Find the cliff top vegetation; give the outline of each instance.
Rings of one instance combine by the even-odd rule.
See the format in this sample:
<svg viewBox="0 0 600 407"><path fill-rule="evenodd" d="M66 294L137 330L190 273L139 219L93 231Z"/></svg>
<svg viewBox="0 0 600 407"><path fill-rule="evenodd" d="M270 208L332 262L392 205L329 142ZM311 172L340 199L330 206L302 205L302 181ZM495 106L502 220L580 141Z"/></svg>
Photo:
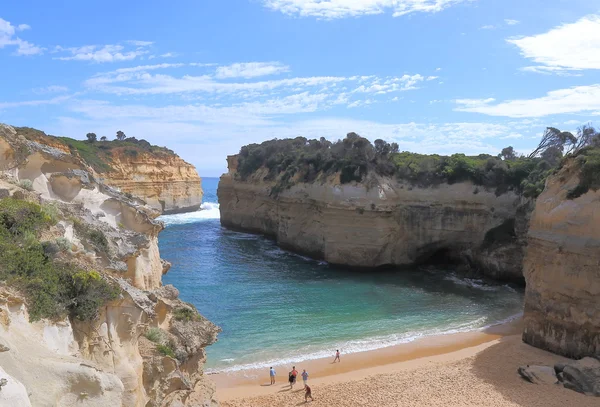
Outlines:
<svg viewBox="0 0 600 407"><path fill-rule="evenodd" d="M134 158L141 154L148 154L174 156L174 152L168 148L156 146L143 139L139 140L134 137L128 137L121 131L116 132L116 136L114 140L108 140L105 136L98 139L95 133L88 133L85 140L78 140L66 137L58 137L47 134L39 130L27 127L15 127L18 134L22 135L29 140L43 144L61 144L69 149L73 153L78 153L80 157L99 173L103 173L112 171L112 156L120 154Z"/></svg>
<svg viewBox="0 0 600 407"><path fill-rule="evenodd" d="M34 321L44 318L56 319L67 316L80 320L89 320L94 318L105 303L116 298L119 293L118 287L107 280L96 271L83 269L69 259L70 243L64 238L51 239L49 229L63 218L60 209L51 203L40 204L10 197L0 199L0 280L19 289L26 296L30 320Z"/></svg>
<svg viewBox="0 0 600 407"><path fill-rule="evenodd" d="M277 139L242 147L238 156L238 173L243 181L263 167L268 172L264 179L277 182L272 191L275 195L297 182L312 182L323 176L339 173L341 183L364 182L368 174L395 178L425 187L443 183L470 181L477 185L495 190L498 195L511 190L521 193L528 197L537 197L543 190L546 178L559 167L564 157L576 155L587 157L582 167L585 174L600 174L596 169L596 154L600 149L595 148L600 139L593 126L587 125L579 129L576 136L551 127L547 128L537 148L529 156L517 155L512 147L505 148L496 156L485 154L470 157L460 153L448 156L400 152L398 144L378 139L373 143L355 133L350 133L342 140L331 142L323 138L310 140L303 137L292 139ZM589 180L594 176L588 175L584 184L592 188L596 183Z"/></svg>

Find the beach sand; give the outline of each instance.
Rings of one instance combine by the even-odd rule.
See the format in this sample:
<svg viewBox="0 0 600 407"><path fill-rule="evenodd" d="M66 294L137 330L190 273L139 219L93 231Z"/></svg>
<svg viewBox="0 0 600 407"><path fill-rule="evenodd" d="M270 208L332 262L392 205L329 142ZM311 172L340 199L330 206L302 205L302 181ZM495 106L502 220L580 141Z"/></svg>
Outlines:
<svg viewBox="0 0 600 407"><path fill-rule="evenodd" d="M516 371L519 366L527 364L541 364L550 365L566 359L527 345L521 342L519 321L480 332L476 332L428 338L410 343L384 349L342 356L342 363L331 364L333 359L298 362L296 367L300 372L305 368L310 374L309 382L315 400L308 405L337 407L364 406L380 407L395 406L490 406L599 407L599 400L553 385L535 385L522 380ZM301 377L292 391L286 383L288 369L278 368L278 382L270 387L268 372L250 372L210 375L217 384L217 395L223 407L268 407L304 405L304 394Z"/></svg>

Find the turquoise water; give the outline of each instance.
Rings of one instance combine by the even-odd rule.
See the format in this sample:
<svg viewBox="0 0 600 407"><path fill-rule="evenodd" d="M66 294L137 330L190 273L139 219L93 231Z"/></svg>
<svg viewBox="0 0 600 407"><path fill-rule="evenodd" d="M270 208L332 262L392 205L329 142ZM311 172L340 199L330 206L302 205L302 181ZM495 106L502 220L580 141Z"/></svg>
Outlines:
<svg viewBox="0 0 600 407"><path fill-rule="evenodd" d="M173 284L179 289L183 300L193 303L203 315L223 328L218 342L207 349L209 371L228 371L277 365L321 357L331 357L337 348L343 353L357 352L389 346L430 335L474 330L510 319L522 311L523 292L513 287L479 280L458 278L451 269L421 268L406 271L358 272L337 268L280 250L273 242L259 236L229 231L220 227L216 193L218 179L203 179L205 194L204 211L160 217L168 226L159 237L162 257L172 262L173 266L164 279L164 284Z"/></svg>

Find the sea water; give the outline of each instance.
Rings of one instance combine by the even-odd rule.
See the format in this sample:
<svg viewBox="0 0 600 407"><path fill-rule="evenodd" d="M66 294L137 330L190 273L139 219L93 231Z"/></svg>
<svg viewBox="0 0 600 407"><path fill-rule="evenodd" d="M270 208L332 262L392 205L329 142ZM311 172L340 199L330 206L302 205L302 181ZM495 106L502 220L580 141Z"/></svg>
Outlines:
<svg viewBox="0 0 600 407"><path fill-rule="evenodd" d="M461 278L449 268L417 267L411 270L393 270L370 272L331 267L327 264L280 250L273 241L260 236L230 231L220 226L216 192L218 178L205 178L202 183L205 193L201 211L185 214L161 216L167 227L159 237L161 256L174 264L162 281L178 288L182 299L195 305L202 314L222 328L217 343L207 348L207 371L232 371L292 363L323 357L332 357L338 348L343 353L366 351L412 341L427 336L475 330L503 322L520 315L524 293L517 287L476 279Z"/></svg>

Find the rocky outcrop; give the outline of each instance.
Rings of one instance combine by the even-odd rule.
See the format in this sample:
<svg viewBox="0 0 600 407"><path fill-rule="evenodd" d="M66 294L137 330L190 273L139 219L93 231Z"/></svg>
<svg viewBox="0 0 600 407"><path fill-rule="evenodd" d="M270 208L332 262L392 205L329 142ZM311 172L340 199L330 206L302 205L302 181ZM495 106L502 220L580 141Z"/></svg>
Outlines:
<svg viewBox="0 0 600 407"><path fill-rule="evenodd" d="M554 364L554 367L548 366L540 366L532 365L522 366L518 368L518 373L526 380L534 384L547 385L552 385L559 384L567 388L587 395L600 397L600 360L592 357L586 357L580 360Z"/></svg>
<svg viewBox="0 0 600 407"><path fill-rule="evenodd" d="M121 141L98 141L92 144L66 138L59 138L47 135L41 131L29 128L17 128L17 135L27 143L22 143L19 148L11 151L0 165L0 170L7 170L16 165L28 155L26 151L27 145L35 145L37 150L53 153L62 153L66 156L71 156L72 161L81 158L86 171L90 172L97 179L105 184L118 189L129 196L134 196L161 213L167 214L196 211L200 208L203 195L200 178L194 166L183 160L171 150L151 145L144 140L128 139ZM69 183L64 177L54 181L56 194L61 192L60 184ZM4 142L0 139L0 149ZM62 186L68 188L68 184Z"/></svg>
<svg viewBox="0 0 600 407"><path fill-rule="evenodd" d="M204 348L214 342L220 329L201 316L190 305L179 300L177 290L170 286L162 286L161 278L170 265L161 259L158 247L158 236L164 225L155 220L159 212L98 181L85 162L66 151L20 137L12 127L0 124L0 199L9 197L52 206L57 223L44 232L45 239L60 241L69 246L59 254L61 261L68 261L79 269L100 271L103 278L118 286L119 297L101 307L95 319L84 321L66 318L62 320L30 322L26 299L10 285L0 283L0 378L7 378L7 383L0 391L0 405L5 402L12 406L133 406L137 407L198 406L215 406L214 386L202 372L206 356ZM188 317L182 320L174 316L182 313Z"/></svg>
<svg viewBox="0 0 600 407"><path fill-rule="evenodd" d="M101 178L107 184L120 189L123 193L128 193L141 198L149 205L165 214L188 212L199 210L202 201L203 193L201 185L201 180L194 166L186 162L177 155L139 153L134 156L125 155L124 151L113 151L111 164L112 170L105 174L101 174Z"/></svg>
<svg viewBox="0 0 600 407"><path fill-rule="evenodd" d="M228 159L229 172L221 177L218 190L222 224L226 227L262 234L274 238L282 247L336 264L368 268L391 265L408 265L443 257L461 261L495 278L522 281L521 265L523 224L527 222L526 202L512 191L499 195L467 182L423 188L389 178L372 176L361 183L340 184L338 175L310 183L295 183L276 195L272 193L275 183L264 180L267 171L260 170L243 181L237 172L237 158L231 155Z"/></svg>
<svg viewBox="0 0 600 407"><path fill-rule="evenodd" d="M524 263L524 273L527 287L525 298L523 340L531 345L574 358L592 355L600 355L600 191L590 191L574 199L567 199L567 194L579 184L579 171L575 160L570 160L558 174L548 178L544 192L538 198L530 222L526 255Z"/></svg>

